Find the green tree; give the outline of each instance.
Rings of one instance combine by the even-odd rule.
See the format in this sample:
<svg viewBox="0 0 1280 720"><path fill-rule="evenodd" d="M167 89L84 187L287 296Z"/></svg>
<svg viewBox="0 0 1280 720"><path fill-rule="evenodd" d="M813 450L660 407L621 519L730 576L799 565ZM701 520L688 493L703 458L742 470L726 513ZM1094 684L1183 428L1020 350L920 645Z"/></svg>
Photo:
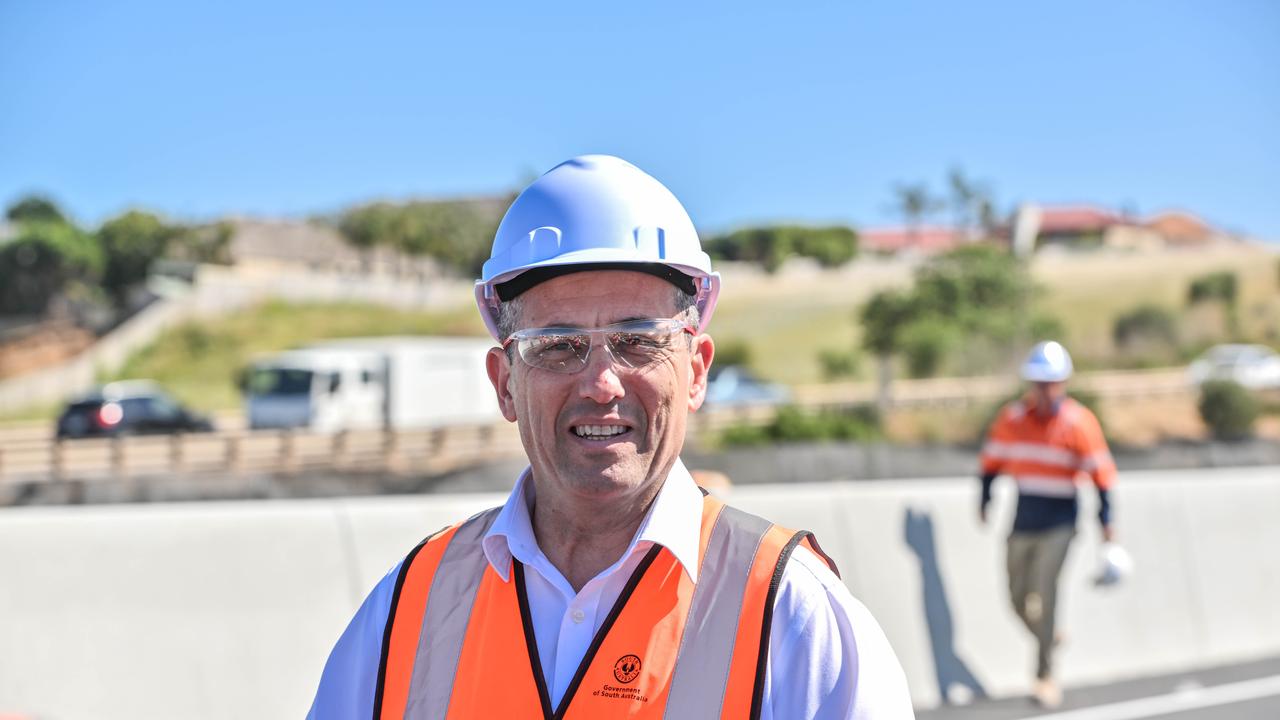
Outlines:
<svg viewBox="0 0 1280 720"><path fill-rule="evenodd" d="M153 214L134 210L104 222L97 232L97 238L104 254L105 262L101 280L102 286L119 308L124 306L129 288L145 281L153 261L165 254L173 238L180 233L181 229L168 226Z"/></svg>
<svg viewBox="0 0 1280 720"><path fill-rule="evenodd" d="M886 290L875 293L858 314L863 329L862 340L863 347L876 355L878 363L877 384L877 405L883 412L891 402L892 370L892 358L901 348L901 334L906 326L919 316L919 304L911 293L895 290Z"/></svg>
<svg viewBox="0 0 1280 720"><path fill-rule="evenodd" d="M0 314L42 314L56 295L97 283L104 264L101 249L93 238L71 225L59 222L29 222L22 225L18 235L0 247Z"/></svg>
<svg viewBox="0 0 1280 720"><path fill-rule="evenodd" d="M903 326L900 338L901 352L906 362L908 374L914 378L931 377L937 375L947 357L960 341L960 328L953 322L939 316L933 316L918 319Z"/></svg>
<svg viewBox="0 0 1280 720"><path fill-rule="evenodd" d="M1027 320L1044 332L1058 325L1047 316L1025 317L1036 290L1025 268L1003 249L985 245L970 245L936 257L917 271L914 287L908 291L895 290L878 293L862 308L863 347L880 357L881 406L887 403L892 356L903 355L913 376L933 375L952 357L962 371L992 367L1006 359L1019 337L1019 329Z"/></svg>
<svg viewBox="0 0 1280 720"><path fill-rule="evenodd" d="M757 263L768 273L776 272L791 251L787 237L773 227L753 227L741 229L725 235L711 238L706 244L705 248L708 253L717 258L732 261Z"/></svg>
<svg viewBox="0 0 1280 720"><path fill-rule="evenodd" d="M65 216L51 198L40 195L29 195L10 205L6 212L6 218L12 223L42 222L63 223L68 222Z"/></svg>
<svg viewBox="0 0 1280 720"><path fill-rule="evenodd" d="M383 202L358 207L347 211L339 218L338 229L346 240L361 251L367 265L373 249L380 246L393 250L405 257L430 256L443 266L470 277L478 274L487 256L500 218L498 202L461 200L457 201L427 201L396 205Z"/></svg>
<svg viewBox="0 0 1280 720"><path fill-rule="evenodd" d="M780 225L743 228L728 234L713 237L704 244L704 248L713 258L759 264L766 272L773 273L792 255L814 258L822 267L835 267L845 264L856 256L858 247L857 233L851 228L843 226L830 226L816 227L793 225Z"/></svg>
<svg viewBox="0 0 1280 720"><path fill-rule="evenodd" d="M339 220L338 229L341 235L360 252L366 269L370 266L372 252L377 246L391 244L391 235L389 227L394 208L389 204L380 202L355 208L344 213Z"/></svg>
<svg viewBox="0 0 1280 720"><path fill-rule="evenodd" d="M783 229L790 238L795 253L801 256L813 258L823 267L829 268L844 265L856 256L858 248L858 235L852 228L840 226L812 227L792 226Z"/></svg>
<svg viewBox="0 0 1280 720"><path fill-rule="evenodd" d="M894 189L897 211L902 215L910 241L914 245L918 241L919 229L924 220L938 210L941 206L941 202L932 195L925 183L910 185L899 185Z"/></svg>

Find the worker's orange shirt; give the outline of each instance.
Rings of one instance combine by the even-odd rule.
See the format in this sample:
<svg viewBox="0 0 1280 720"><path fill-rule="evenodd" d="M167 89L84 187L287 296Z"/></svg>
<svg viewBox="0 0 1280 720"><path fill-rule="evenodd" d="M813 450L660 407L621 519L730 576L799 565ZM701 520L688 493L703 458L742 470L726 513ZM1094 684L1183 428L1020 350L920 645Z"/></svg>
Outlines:
<svg viewBox="0 0 1280 720"><path fill-rule="evenodd" d="M1047 418L1038 417L1026 400L1011 403L1003 408L991 428L981 454L982 474L1007 474L1013 476L1021 494L1051 497L1074 497L1076 490L1075 481L1078 474L1086 473L1100 490L1110 489L1116 474L1116 468L1097 419L1089 409L1069 397L1063 400L1057 413Z"/></svg>

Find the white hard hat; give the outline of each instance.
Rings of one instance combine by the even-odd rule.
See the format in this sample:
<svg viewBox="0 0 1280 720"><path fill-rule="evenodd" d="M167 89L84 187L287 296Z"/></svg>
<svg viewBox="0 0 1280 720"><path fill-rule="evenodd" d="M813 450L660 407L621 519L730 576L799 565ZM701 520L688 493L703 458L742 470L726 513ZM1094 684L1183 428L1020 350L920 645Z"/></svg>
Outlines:
<svg viewBox="0 0 1280 720"><path fill-rule="evenodd" d="M720 275L712 270L709 256L703 251L691 218L673 194L654 178L620 158L604 155L584 155L562 163L541 176L522 192L507 211L495 235L490 258L483 266L481 278L475 282L475 297L486 326L497 340L496 312L500 303L541 281L581 266L585 269L634 269L661 276L694 295L703 328L709 322L719 294ZM511 282L523 274L525 282Z"/></svg>
<svg viewBox="0 0 1280 720"><path fill-rule="evenodd" d="M1118 544L1108 542L1102 544L1099 554L1099 570L1094 582L1096 586L1107 586L1117 584L1126 578L1132 573L1133 561L1129 553Z"/></svg>
<svg viewBox="0 0 1280 720"><path fill-rule="evenodd" d="M1032 382L1059 382L1067 380L1073 372L1073 365L1070 355L1062 345L1055 341L1047 341L1036 344L1031 350L1021 368L1021 377L1025 380Z"/></svg>

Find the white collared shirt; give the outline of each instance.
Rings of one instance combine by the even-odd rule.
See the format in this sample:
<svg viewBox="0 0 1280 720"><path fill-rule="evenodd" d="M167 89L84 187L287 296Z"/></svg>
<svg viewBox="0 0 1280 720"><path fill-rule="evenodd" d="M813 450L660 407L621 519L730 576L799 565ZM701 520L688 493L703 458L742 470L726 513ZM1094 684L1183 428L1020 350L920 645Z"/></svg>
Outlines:
<svg viewBox="0 0 1280 720"><path fill-rule="evenodd" d="M914 717L904 674L879 625L821 559L801 545L784 570L775 603L770 639L770 657L787 658L786 663L769 662L764 684L761 719L812 718L816 720L897 720ZM677 461L627 550L618 561L591 580L577 593L537 546L529 511L529 470L524 472L481 543L489 563L507 581L512 557L526 566L525 583L540 660L553 706L558 705L596 633L637 565L654 543L667 547L695 583L703 497L682 463ZM398 564L374 589L336 645L326 665L309 718L370 717L385 622L399 568Z"/></svg>

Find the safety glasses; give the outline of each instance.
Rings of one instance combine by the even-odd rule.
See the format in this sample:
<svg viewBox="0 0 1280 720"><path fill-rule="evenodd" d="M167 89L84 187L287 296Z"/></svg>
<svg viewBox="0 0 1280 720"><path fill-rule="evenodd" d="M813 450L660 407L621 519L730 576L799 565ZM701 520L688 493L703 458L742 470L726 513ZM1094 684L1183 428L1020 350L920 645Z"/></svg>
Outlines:
<svg viewBox="0 0 1280 720"><path fill-rule="evenodd" d="M511 334L503 344L504 349L514 345L516 352L525 363L533 367L557 373L570 374L578 372L588 364L592 351L601 339L613 358L619 363L629 368L642 368L668 355L673 350L676 338L683 332L693 335L696 331L683 321L669 318L633 320L596 328L577 328L555 327L522 329Z"/></svg>

